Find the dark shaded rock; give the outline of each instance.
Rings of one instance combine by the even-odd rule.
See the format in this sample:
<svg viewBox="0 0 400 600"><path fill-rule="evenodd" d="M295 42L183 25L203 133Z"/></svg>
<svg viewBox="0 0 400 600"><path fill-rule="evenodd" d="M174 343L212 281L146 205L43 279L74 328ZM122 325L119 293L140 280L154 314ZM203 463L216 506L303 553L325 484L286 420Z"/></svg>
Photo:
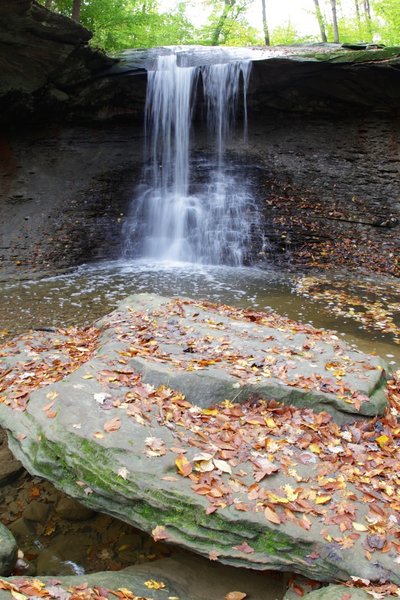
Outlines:
<svg viewBox="0 0 400 600"><path fill-rule="evenodd" d="M57 504L56 508L56 512L61 518L72 521L83 521L88 519L93 516L95 513L75 500L71 498L63 497Z"/></svg>
<svg viewBox="0 0 400 600"><path fill-rule="evenodd" d="M42 523L46 521L50 511L50 506L44 502L32 500L26 507L23 513L23 517L27 520Z"/></svg>
<svg viewBox="0 0 400 600"><path fill-rule="evenodd" d="M15 540L11 532L5 527L0 523L0 575L8 575L13 567L15 563L17 556L17 545Z"/></svg>
<svg viewBox="0 0 400 600"><path fill-rule="evenodd" d="M17 460L15 458L9 449L7 444L6 437L5 433L0 430L0 485L3 485L14 479L21 471L23 467L21 463Z"/></svg>

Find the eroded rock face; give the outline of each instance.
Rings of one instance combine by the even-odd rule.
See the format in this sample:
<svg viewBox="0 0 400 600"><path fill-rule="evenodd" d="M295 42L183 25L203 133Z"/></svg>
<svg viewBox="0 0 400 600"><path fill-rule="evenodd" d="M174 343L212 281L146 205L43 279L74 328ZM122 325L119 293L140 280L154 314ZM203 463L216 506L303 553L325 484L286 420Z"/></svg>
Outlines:
<svg viewBox="0 0 400 600"><path fill-rule="evenodd" d="M154 539L174 543L227 564L258 569L291 570L322 581L346 580L352 575L374 580L400 581L396 568L397 509L381 487L395 485L398 455L385 452L395 443L396 434L388 420L355 423L339 427L326 412L318 413L265 401L261 391L239 405L230 391L240 394L243 384L261 368L246 353L252 329L261 331L266 349L273 341L266 322L271 316L173 299L169 301L143 296L126 301L116 313L98 323L99 329L52 333L41 332L18 338L3 350L3 402L0 406L0 422L9 430L11 449L31 473L45 477L84 505L110 514L153 534ZM211 359L209 347L222 349L221 360L226 360L232 349L232 331L222 328L229 312L231 328L239 330L243 353L221 369L224 392L232 398L214 407L212 395L219 385L218 360ZM190 381L188 396L203 397L205 409L186 400L181 391L166 386ZM281 336L289 326L288 348L299 333L296 325L282 319L274 323ZM386 535L374 535L370 525L377 518ZM231 368L238 372L236 388L226 375ZM314 340L318 349L321 342L318 332L307 332ZM207 330L199 335L198 322ZM286 367L292 359L285 355Z"/></svg>

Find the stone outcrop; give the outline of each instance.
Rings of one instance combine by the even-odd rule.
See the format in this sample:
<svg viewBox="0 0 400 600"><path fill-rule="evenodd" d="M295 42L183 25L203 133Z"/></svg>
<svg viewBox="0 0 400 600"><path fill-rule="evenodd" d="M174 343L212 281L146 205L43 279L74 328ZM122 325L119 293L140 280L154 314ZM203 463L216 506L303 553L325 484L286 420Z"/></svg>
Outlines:
<svg viewBox="0 0 400 600"><path fill-rule="evenodd" d="M145 296L132 299L98 324L99 329L53 333L39 332L18 338L3 350L3 389L0 422L9 432L10 448L32 474L44 477L88 507L106 512L153 534L154 539L173 543L234 566L293 571L321 581L346 580L351 576L400 583L396 562L397 507L385 492L397 476L397 454L387 454L396 435L389 422L372 420L338 427L327 413L295 408L264 400L262 388L240 405L234 401L251 378L278 367L283 383L293 358L305 367L308 351L319 348L324 334L275 316L275 329L287 337L288 349L306 329L308 338L289 358L281 346L275 356L285 353L285 364L272 361L269 366L257 355L251 361L246 349L252 330L261 332L265 345L272 343L271 316L173 299L169 304ZM201 370L218 373L218 362L232 359L232 340L224 325L227 317L242 341L242 354L220 372L236 371L236 388L228 378L223 383L228 399L214 406L215 383L202 382ZM355 366L345 347L341 346L344 364L326 364L327 369L341 370L332 376L340 381ZM202 407L189 402L178 389L167 387L171 383L182 385L190 396L203 400ZM373 535L372 524L378 519L386 535ZM140 299L149 304L149 310L138 311ZM357 395L344 395L344 401L354 402ZM196 319L205 327L204 336L199 331ZM367 360L358 354L360 369ZM317 385L329 385L320 379ZM370 362L372 373L377 365ZM391 469L385 462L390 456ZM362 461L362 474L357 466Z"/></svg>

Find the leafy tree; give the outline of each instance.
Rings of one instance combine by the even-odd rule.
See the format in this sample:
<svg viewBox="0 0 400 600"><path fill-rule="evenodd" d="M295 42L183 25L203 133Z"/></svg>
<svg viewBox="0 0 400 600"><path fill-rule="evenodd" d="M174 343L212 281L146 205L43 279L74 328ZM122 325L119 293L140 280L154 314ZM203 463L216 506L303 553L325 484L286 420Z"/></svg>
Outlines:
<svg viewBox="0 0 400 600"><path fill-rule="evenodd" d="M302 36L296 29L293 25L290 20L283 24L274 28L271 34L272 45L288 45L308 43L313 41L312 36Z"/></svg>
<svg viewBox="0 0 400 600"><path fill-rule="evenodd" d="M181 43L193 43L194 35L194 27L188 20L185 14L185 6L182 2L176 10L167 14L160 12L156 0L92 0L88 1L74 0L52 0L52 9L67 16L73 16L94 33L91 44L107 51L117 51L125 48L140 47ZM76 12L78 2L80 6L80 15ZM46 4L48 0L41 2Z"/></svg>
<svg viewBox="0 0 400 600"><path fill-rule="evenodd" d="M372 5L373 11L378 17L374 24L374 29L382 42L388 45L400 45L400 15L399 0L375 0Z"/></svg>

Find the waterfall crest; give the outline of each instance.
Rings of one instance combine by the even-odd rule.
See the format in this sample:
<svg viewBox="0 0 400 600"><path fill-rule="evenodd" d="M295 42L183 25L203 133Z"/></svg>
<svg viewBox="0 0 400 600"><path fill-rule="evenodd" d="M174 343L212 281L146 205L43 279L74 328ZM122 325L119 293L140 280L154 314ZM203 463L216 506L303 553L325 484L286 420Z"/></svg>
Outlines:
<svg viewBox="0 0 400 600"><path fill-rule="evenodd" d="M178 65L176 53L158 55L154 70L149 70L145 114L145 130L147 163L144 169L143 182L138 190L130 218L126 224L125 239L125 257L143 257L159 260L184 261L207 264L242 265L248 247L254 219L254 207L246 185L234 171L226 157L226 144L234 128L239 101L239 94L243 92L243 135L247 136L247 91L251 67L250 60L237 61L196 67ZM193 180L199 165L192 164L190 144L195 96L201 88L207 115L207 141L213 148L203 181L193 186Z"/></svg>

